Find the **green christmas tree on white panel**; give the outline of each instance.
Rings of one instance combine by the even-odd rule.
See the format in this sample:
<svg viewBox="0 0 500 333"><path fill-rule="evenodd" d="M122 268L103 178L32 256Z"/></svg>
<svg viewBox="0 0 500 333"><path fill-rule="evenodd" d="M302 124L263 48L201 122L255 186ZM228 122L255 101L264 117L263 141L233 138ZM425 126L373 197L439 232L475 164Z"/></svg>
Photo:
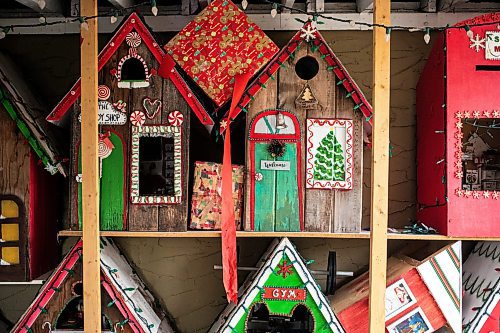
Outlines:
<svg viewBox="0 0 500 333"><path fill-rule="evenodd" d="M344 161L344 156L342 146L338 141L333 130L331 130L320 142L315 156L314 169L314 179L320 181L341 181L345 180Z"/></svg>

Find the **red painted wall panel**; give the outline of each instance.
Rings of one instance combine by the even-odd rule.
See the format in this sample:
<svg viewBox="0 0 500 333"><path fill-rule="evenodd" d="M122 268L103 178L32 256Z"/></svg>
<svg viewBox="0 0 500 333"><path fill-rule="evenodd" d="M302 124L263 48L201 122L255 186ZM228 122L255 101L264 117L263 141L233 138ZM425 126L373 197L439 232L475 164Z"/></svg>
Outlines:
<svg viewBox="0 0 500 333"><path fill-rule="evenodd" d="M418 307L421 307L434 329L438 329L444 326L447 322L440 309L423 281L415 268L414 268L401 276L406 282L417 300L417 303L406 309L402 313L397 315L386 322L387 326L400 319L406 314L412 311ZM347 333L365 333L369 331L368 326L368 298L365 298L339 313L338 317L342 325ZM389 285L397 280L388 282Z"/></svg>
<svg viewBox="0 0 500 333"><path fill-rule="evenodd" d="M435 228L441 233L447 233L446 214L446 186L443 182L443 178L446 174L446 161L444 161L446 149L445 121L446 117L445 98L445 63L443 50L444 46L444 36L440 36L435 43L417 86L416 104L417 110L417 178L418 187L417 198L417 219L426 224Z"/></svg>
<svg viewBox="0 0 500 333"><path fill-rule="evenodd" d="M30 154L30 199L29 216L28 239L29 266L30 270L29 275L29 279L35 279L50 270L56 267L59 261L59 247L57 239L58 223L62 214L62 187L62 177L58 174L53 176L46 171L36 155L32 151Z"/></svg>

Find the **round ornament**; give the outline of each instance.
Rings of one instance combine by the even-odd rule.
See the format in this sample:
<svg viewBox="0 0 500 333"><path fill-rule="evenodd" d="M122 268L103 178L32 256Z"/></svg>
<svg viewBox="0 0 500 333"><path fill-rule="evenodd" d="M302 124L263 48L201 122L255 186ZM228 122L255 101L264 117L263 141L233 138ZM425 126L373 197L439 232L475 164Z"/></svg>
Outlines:
<svg viewBox="0 0 500 333"><path fill-rule="evenodd" d="M168 121L170 125L175 126L181 126L183 122L184 118L183 114L179 111L175 110L177 111L171 111L168 116Z"/></svg>
<svg viewBox="0 0 500 333"><path fill-rule="evenodd" d="M282 157L284 154L286 149L285 147L285 143L279 140L273 139L270 143L267 148L268 153L274 158L277 157Z"/></svg>
<svg viewBox="0 0 500 333"><path fill-rule="evenodd" d="M133 31L135 32L130 32L126 37L126 42L129 46L133 48L137 48L141 43L142 41L140 36L137 32Z"/></svg>
<svg viewBox="0 0 500 333"><path fill-rule="evenodd" d="M259 182L263 180L263 176L262 173L256 173L255 175L255 179L258 183Z"/></svg>
<svg viewBox="0 0 500 333"><path fill-rule="evenodd" d="M145 114L141 111L134 111L130 116L130 122L131 122L133 126L142 126L144 123L146 119L146 118Z"/></svg>
<svg viewBox="0 0 500 333"><path fill-rule="evenodd" d="M101 100L105 101L106 100L110 97L110 89L108 86L104 85L99 85L98 88L98 99Z"/></svg>
<svg viewBox="0 0 500 333"><path fill-rule="evenodd" d="M107 158L112 152L112 148L108 146L105 141L100 139L98 145L98 154L100 158Z"/></svg>

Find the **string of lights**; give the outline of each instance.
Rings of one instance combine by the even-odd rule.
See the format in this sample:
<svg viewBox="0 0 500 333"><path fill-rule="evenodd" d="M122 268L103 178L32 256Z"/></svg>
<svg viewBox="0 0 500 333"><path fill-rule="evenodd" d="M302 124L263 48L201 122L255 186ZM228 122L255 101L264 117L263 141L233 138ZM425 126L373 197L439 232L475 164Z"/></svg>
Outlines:
<svg viewBox="0 0 500 333"><path fill-rule="evenodd" d="M325 20L329 20L350 25L351 27L360 26L371 28L378 27L386 29L386 40L389 41L391 32L395 30L402 30L412 32L424 32L424 43L429 43L431 38L429 33L455 29L463 29L470 39L474 38L472 28L487 25L496 24L500 27L500 20L492 22L484 22L465 25L422 27L399 25L388 25L376 23L371 23L341 18L330 14L315 12L309 12L303 9L290 6L270 0L261 0L271 5L271 15L274 19L278 13L278 9L286 9L294 13L303 14L313 18L316 23L318 18ZM0 25L0 39L5 38L8 33L18 28L32 28L75 23L79 23L82 29L88 29L88 20L98 18L109 17L112 24L116 23L119 16L124 15L133 10L138 10L142 7L150 7L150 11L154 16L158 16L158 8L155 0L151 0L135 4L131 6L120 9L113 9L107 12L92 16L79 16L52 21L48 21L44 15L39 18L39 23L25 24ZM248 0L242 0L241 5L244 10L248 7ZM41 10L45 7L45 1L41 0L38 3Z"/></svg>

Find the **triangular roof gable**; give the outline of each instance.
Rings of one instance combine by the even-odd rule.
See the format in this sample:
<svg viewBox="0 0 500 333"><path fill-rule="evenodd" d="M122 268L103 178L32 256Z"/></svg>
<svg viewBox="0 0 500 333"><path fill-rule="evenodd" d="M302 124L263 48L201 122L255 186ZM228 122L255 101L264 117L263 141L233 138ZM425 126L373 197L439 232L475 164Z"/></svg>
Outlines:
<svg viewBox="0 0 500 333"><path fill-rule="evenodd" d="M362 112L369 124L372 124L372 116L373 112L372 107L360 89L318 30L314 28L311 21L307 21L304 25L294 36L282 50L276 55L247 88L243 96L237 106L235 111L234 120L242 111L246 111L247 106L261 89L265 87L269 79L273 79L280 66L285 63L300 46L303 43L307 43L306 38L309 38L309 43L313 44L315 49L319 52L328 65L327 69L333 71L338 79L337 85L342 84L348 93L347 96L351 98L355 105L354 109ZM221 132L225 130L225 128L221 128ZM226 114L225 120L228 119Z"/></svg>
<svg viewBox="0 0 500 333"><path fill-rule="evenodd" d="M344 333L344 329L331 309L329 303L306 266L303 259L297 251L295 247L287 238L283 238L280 242L275 241L275 244L263 256L260 261L261 264L257 272L249 276L240 290L240 299L237 305L231 304L228 307L221 315L218 320L212 327L209 332L224 332L230 333L236 331L240 331L238 329L253 304L260 301L261 292L265 292L265 287L284 287L288 285L291 288L296 288L305 289L306 293L306 300L301 303L316 308L314 309L309 308L315 316L322 315L323 323L316 317L315 326L320 325L324 328L317 331L326 332ZM293 267L292 274L288 275L288 279L295 278L301 280L301 286L298 286L292 282L287 284L285 279L278 272L284 260ZM293 309L296 306L295 302L290 302L287 308ZM273 312L271 307L269 312Z"/></svg>
<svg viewBox="0 0 500 333"><path fill-rule="evenodd" d="M58 143L59 136L56 130L48 127L52 126L46 122L42 114L45 110L45 108L36 97L30 88L20 74L20 71L12 60L4 54L0 53L0 103L15 123L18 129L26 139L47 170L52 174L59 172L65 176L65 171L59 160L62 156L62 149Z"/></svg>
<svg viewBox="0 0 500 333"><path fill-rule="evenodd" d="M125 40L128 33L134 30L138 33L143 41L159 63L160 65L165 57L170 57L163 51L154 38L151 33L137 13L133 12L129 16L123 23L111 39L99 54L98 69L100 71ZM169 77L182 95L190 107L203 125L213 125L213 120L181 75L176 67L173 67L172 73ZM60 123L67 112L81 95L81 81L80 77L70 90L56 106L46 119L46 120L56 124Z"/></svg>
<svg viewBox="0 0 500 333"><path fill-rule="evenodd" d="M111 240L105 238L101 238L101 283L104 289L114 301L113 303L124 317L129 319L127 323L135 333L156 332L160 326L164 328L165 323L160 324L161 320L150 306L139 290L144 287L133 278L135 275L131 268ZM79 240L48 279L40 290L37 296L28 309L23 315L11 332L18 333L30 333L30 328L39 316L46 311L46 307L51 301L53 297L61 288L67 279L74 271L75 267L82 257L83 249L83 241ZM140 315L136 313L136 309L140 309ZM119 286L126 286L125 290Z"/></svg>

